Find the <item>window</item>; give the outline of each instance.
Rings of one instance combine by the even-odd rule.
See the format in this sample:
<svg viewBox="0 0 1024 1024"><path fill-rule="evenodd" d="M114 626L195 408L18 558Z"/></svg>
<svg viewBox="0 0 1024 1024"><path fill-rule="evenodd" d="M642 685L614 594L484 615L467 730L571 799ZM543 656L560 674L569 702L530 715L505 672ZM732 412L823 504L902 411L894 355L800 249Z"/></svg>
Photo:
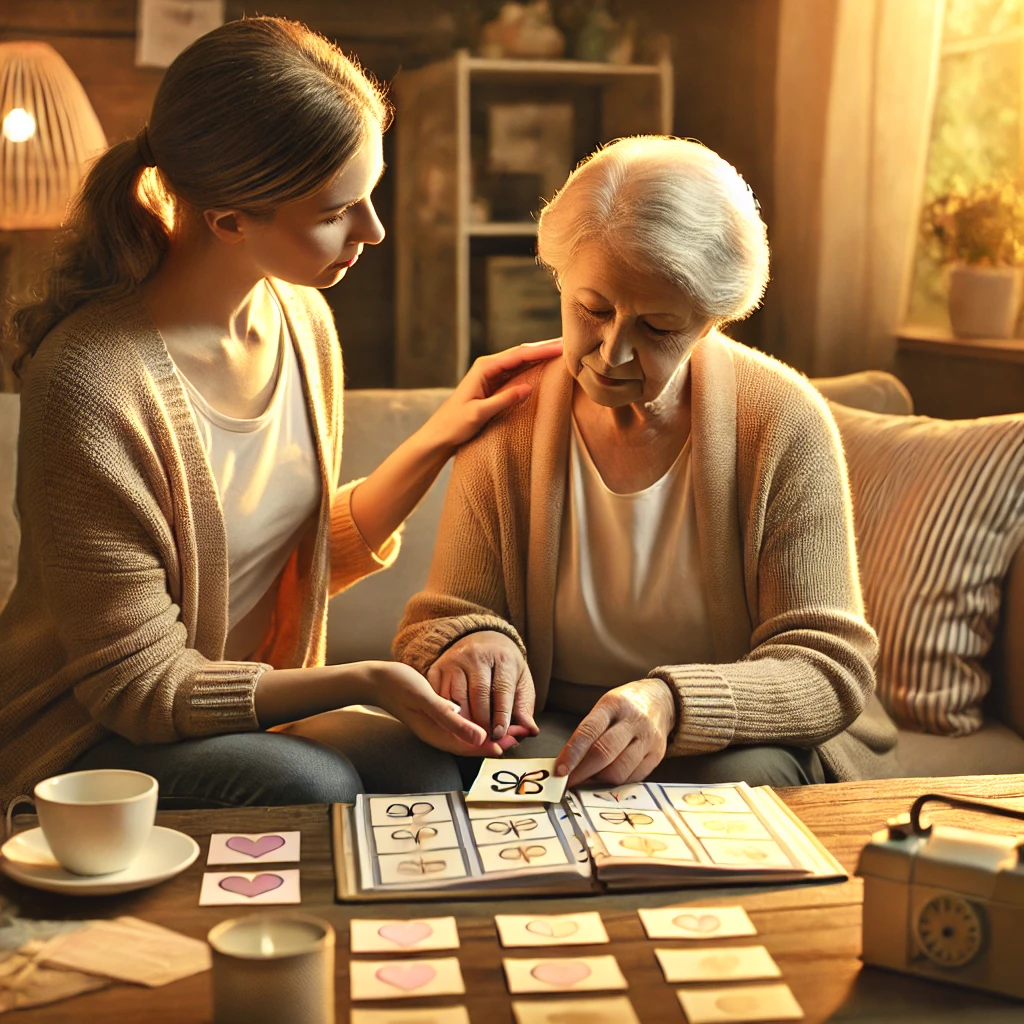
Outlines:
<svg viewBox="0 0 1024 1024"><path fill-rule="evenodd" d="M1022 55L1024 51L1024 0L946 0L935 103L922 200L926 204L958 183L969 188L1005 174L1024 179L1024 139ZM906 320L909 324L948 329L945 277L941 268L918 241Z"/></svg>

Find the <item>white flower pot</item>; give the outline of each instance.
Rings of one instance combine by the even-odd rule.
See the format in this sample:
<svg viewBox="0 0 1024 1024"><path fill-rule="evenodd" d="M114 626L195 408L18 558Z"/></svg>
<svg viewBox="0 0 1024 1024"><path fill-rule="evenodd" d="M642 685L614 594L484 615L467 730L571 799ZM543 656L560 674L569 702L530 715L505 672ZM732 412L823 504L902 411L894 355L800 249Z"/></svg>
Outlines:
<svg viewBox="0 0 1024 1024"><path fill-rule="evenodd" d="M957 264L952 267L949 274L949 314L954 335L963 338L1013 338L1022 298L1022 270L1018 267L997 267Z"/></svg>

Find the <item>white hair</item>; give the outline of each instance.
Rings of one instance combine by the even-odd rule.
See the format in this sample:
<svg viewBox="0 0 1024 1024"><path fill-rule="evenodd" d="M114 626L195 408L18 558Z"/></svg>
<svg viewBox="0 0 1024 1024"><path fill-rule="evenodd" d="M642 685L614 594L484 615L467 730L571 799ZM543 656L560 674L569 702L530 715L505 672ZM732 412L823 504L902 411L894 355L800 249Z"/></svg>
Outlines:
<svg viewBox="0 0 1024 1024"><path fill-rule="evenodd" d="M568 268L582 247L599 241L632 266L668 280L687 293L699 313L721 324L747 317L759 304L769 279L769 251L766 228L756 198L734 167L707 147L695 141L662 136L640 136L620 139L596 151L579 165L539 215L538 257L557 276Z"/></svg>

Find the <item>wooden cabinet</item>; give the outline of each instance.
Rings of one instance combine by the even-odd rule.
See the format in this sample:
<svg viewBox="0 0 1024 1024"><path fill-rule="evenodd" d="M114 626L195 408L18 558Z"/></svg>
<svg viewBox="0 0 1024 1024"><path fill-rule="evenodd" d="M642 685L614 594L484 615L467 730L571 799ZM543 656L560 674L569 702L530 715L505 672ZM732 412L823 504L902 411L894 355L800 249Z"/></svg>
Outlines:
<svg viewBox="0 0 1024 1024"><path fill-rule="evenodd" d="M958 339L941 332L924 328L902 328L898 334L896 373L909 389L919 414L951 419L1024 412L1024 339Z"/></svg>
<svg viewBox="0 0 1024 1024"><path fill-rule="evenodd" d="M454 385L463 376L472 358L488 349L485 265L489 256L528 257L534 253L536 232L535 214L542 196L519 201L519 215L507 215L518 199L498 181L485 190L482 178L487 174L488 114L493 105L534 104L540 107L571 104L568 169L603 142L627 135L671 132L673 75L670 65L608 65L567 60L547 61L478 58L460 50L451 59L397 75L392 93L396 106L397 199L395 228L397 251L396 324L396 384L400 387Z"/></svg>

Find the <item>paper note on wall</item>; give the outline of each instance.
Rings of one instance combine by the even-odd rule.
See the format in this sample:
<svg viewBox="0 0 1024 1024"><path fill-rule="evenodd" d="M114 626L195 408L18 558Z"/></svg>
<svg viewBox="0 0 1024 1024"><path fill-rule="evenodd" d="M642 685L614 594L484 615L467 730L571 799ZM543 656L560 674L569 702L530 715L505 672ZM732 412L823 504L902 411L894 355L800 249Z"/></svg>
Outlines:
<svg viewBox="0 0 1024 1024"><path fill-rule="evenodd" d="M137 25L135 62L137 66L166 67L186 48L199 37L223 25L225 18L225 0L139 0Z"/></svg>

